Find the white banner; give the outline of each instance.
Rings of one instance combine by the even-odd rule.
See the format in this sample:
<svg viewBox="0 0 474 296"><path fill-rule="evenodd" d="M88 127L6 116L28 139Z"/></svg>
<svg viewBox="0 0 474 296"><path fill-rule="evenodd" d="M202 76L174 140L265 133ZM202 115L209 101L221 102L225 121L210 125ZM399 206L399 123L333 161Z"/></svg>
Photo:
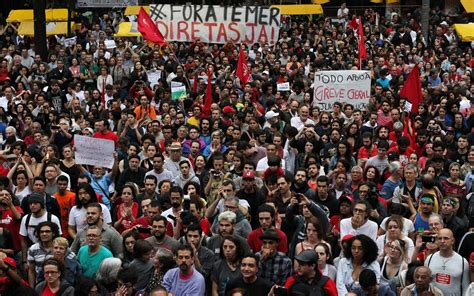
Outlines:
<svg viewBox="0 0 474 296"><path fill-rule="evenodd" d="M115 149L115 145L114 141L110 140L100 139L84 136L78 135L74 135L74 145L76 149L75 154L75 160L77 164L81 164L99 166L105 167L111 169L114 163L114 158L113 154Z"/></svg>
<svg viewBox="0 0 474 296"><path fill-rule="evenodd" d="M108 7L112 8L117 7L138 6L138 0L78 0L76 6L77 7Z"/></svg>
<svg viewBox="0 0 474 296"><path fill-rule="evenodd" d="M348 70L342 71L326 71L316 72L314 83L314 93L313 106L321 106L321 110L327 111L332 110L332 106L335 102L348 103L352 104L355 109L364 109L368 103L370 98L371 80L370 71Z"/></svg>
<svg viewBox="0 0 474 296"><path fill-rule="evenodd" d="M186 42L192 42L199 38L202 42L223 44L229 41L236 43L244 42L245 44L263 43L275 44L277 42L281 23L280 10L275 7L268 7L246 6L241 7L233 6L228 6L186 5L152 4L150 7L150 16L156 23L160 31L166 40Z"/></svg>

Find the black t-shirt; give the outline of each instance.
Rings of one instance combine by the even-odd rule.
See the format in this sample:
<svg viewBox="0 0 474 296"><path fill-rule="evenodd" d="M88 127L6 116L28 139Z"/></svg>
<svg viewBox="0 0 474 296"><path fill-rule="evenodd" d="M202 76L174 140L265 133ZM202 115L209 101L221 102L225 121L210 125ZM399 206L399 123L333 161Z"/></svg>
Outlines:
<svg viewBox="0 0 474 296"><path fill-rule="evenodd" d="M237 288L241 288L251 292L250 295L267 295L273 285L271 282L265 279L258 277L257 276L257 280L253 283L248 283L244 282L242 277L241 276L237 278L230 281L226 286L225 295L230 295L230 293L233 289Z"/></svg>

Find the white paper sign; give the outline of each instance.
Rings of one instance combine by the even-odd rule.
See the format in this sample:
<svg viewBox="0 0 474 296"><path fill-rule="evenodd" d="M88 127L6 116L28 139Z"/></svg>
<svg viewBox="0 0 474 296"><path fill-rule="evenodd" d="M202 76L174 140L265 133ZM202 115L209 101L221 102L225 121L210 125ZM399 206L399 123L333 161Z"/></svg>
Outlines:
<svg viewBox="0 0 474 296"><path fill-rule="evenodd" d="M341 71L323 71L315 73L314 90L314 95L313 106L320 106L321 110L327 111L332 110L332 106L335 102L348 103L352 104L355 109L363 110L368 103L370 98L371 84L371 80L370 71L348 70Z"/></svg>
<svg viewBox="0 0 474 296"><path fill-rule="evenodd" d="M161 70L157 70L155 71L149 71L147 72L148 80L150 83L151 88L153 89L153 88L158 82L161 77Z"/></svg>
<svg viewBox="0 0 474 296"><path fill-rule="evenodd" d="M259 42L273 44L277 43L281 24L280 8L274 7L252 6L228 6L206 5L192 5L150 4L150 18L155 21L159 30L163 35L166 40L185 42L192 42L199 38L202 42L224 44L231 41L237 44L241 43L252 44Z"/></svg>
<svg viewBox="0 0 474 296"><path fill-rule="evenodd" d="M116 44L114 40L104 40L104 44L106 48L107 49L111 49L116 48Z"/></svg>
<svg viewBox="0 0 474 296"><path fill-rule="evenodd" d="M66 47L70 47L76 44L76 40L77 38L75 35L75 37L64 39L64 46Z"/></svg>
<svg viewBox="0 0 474 296"><path fill-rule="evenodd" d="M284 82L286 83L281 83L277 84L277 91L290 91L290 83L288 82Z"/></svg>
<svg viewBox="0 0 474 296"><path fill-rule="evenodd" d="M113 154L115 149L115 145L114 141L110 140L100 139L84 136L78 135L74 135L74 144L76 149L75 156L75 160L77 164L81 164L99 166L108 168L112 168L114 163L114 158Z"/></svg>

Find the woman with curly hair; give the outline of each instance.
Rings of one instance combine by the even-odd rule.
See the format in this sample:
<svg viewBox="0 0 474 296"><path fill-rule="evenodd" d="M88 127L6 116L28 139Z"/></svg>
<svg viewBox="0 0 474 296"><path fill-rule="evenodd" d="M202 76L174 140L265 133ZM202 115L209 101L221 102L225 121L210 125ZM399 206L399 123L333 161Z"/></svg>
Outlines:
<svg viewBox="0 0 474 296"><path fill-rule="evenodd" d="M338 295L346 295L347 292L351 291L352 286L358 281L359 275L363 269L370 269L375 272L377 279L377 283L380 279L381 272L379 264L377 260L378 250L377 246L373 240L364 234L359 234L350 239L343 249L344 257L340 259L337 270L336 283Z"/></svg>

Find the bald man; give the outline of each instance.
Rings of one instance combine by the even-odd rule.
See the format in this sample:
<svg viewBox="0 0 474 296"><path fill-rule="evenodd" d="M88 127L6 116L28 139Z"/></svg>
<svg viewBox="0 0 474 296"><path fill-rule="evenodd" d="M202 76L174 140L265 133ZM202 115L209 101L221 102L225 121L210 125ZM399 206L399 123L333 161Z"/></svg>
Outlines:
<svg viewBox="0 0 474 296"><path fill-rule="evenodd" d="M453 233L450 229L444 228L437 233L436 242L439 247L439 251L427 257L424 264L431 269L434 279L434 285L442 291L445 296L463 296L469 284L469 266L467 260L454 251L453 248L455 241Z"/></svg>
<svg viewBox="0 0 474 296"><path fill-rule="evenodd" d="M441 290L432 284L432 275L431 271L428 267L424 266L420 266L415 269L414 276L414 283L404 288L401 292L400 296L405 296L420 295L424 292L430 292L437 296L442 296L443 294Z"/></svg>

